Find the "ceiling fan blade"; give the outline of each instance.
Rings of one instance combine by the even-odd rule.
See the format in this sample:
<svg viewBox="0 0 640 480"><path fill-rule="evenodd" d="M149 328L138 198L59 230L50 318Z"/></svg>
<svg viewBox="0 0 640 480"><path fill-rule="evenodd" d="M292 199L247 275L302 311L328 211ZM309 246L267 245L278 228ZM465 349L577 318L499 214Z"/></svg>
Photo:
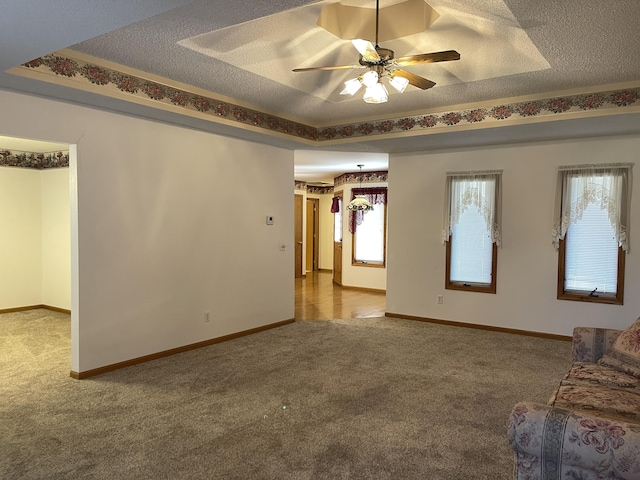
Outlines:
<svg viewBox="0 0 640 480"><path fill-rule="evenodd" d="M379 61L380 57L378 53L373 45L370 41L361 39L351 39L352 43L361 55L364 60L371 62Z"/></svg>
<svg viewBox="0 0 640 480"><path fill-rule="evenodd" d="M355 69L361 69L366 67L362 65L342 65L340 66L325 66L315 67L299 68L293 69L293 72L297 72L316 71L323 70L327 71L332 70Z"/></svg>
<svg viewBox="0 0 640 480"><path fill-rule="evenodd" d="M415 86L424 90L434 87L435 83L425 78L402 69L398 69L393 72L393 75L405 78L409 81L410 84Z"/></svg>
<svg viewBox="0 0 640 480"><path fill-rule="evenodd" d="M448 51L420 54L403 57L396 59L396 64L403 66L409 66L418 64L440 62L458 60L460 59L460 54L454 50L448 50Z"/></svg>

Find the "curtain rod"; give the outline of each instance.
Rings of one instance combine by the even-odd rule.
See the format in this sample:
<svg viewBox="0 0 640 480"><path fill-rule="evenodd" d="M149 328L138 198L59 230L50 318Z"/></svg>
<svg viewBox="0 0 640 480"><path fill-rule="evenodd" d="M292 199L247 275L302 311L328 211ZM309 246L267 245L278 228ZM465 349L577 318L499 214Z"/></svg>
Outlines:
<svg viewBox="0 0 640 480"><path fill-rule="evenodd" d="M494 174L502 174L504 170L484 170L482 171L470 171L450 172L446 172L447 177L448 176L476 176Z"/></svg>
<svg viewBox="0 0 640 480"><path fill-rule="evenodd" d="M632 168L634 164L632 163L604 163L600 164L590 164L572 165L558 166L558 171L577 170L591 169L614 168Z"/></svg>

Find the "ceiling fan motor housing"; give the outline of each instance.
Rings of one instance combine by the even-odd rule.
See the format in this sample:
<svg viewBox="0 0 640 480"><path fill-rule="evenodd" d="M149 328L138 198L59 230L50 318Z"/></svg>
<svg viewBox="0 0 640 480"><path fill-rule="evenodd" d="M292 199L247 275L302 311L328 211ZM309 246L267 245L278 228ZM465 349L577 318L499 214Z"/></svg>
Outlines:
<svg viewBox="0 0 640 480"><path fill-rule="evenodd" d="M394 59L394 52L389 49L376 46L375 49L378 54L379 59L373 61L364 59L361 55L360 58L359 63L364 66L383 65Z"/></svg>

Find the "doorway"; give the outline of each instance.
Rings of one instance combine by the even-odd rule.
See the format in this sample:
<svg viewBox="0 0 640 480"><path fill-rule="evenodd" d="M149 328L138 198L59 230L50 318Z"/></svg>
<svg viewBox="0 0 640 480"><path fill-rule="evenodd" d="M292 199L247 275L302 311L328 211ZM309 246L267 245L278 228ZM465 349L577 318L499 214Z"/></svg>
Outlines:
<svg viewBox="0 0 640 480"><path fill-rule="evenodd" d="M311 272L319 270L319 215L319 199L311 198L307 198L306 219L306 271Z"/></svg>
<svg viewBox="0 0 640 480"><path fill-rule="evenodd" d="M0 136L0 148L3 152L3 161L18 163L14 168L0 169L0 215L11 220L11 229L5 231L0 246L5 247L6 242L12 248L0 248L0 259L5 268L0 278L0 312L18 312L11 318L28 320L47 329L47 321L68 322L63 331L70 329L76 333L65 334L77 344L77 309L73 308L75 298L73 285L77 280L75 267L77 263L77 209L72 207L76 193L76 146L60 142L41 141L23 138ZM34 340L43 333L35 329L31 332ZM75 346L69 355L73 365L73 354L78 355ZM31 158L30 162L22 163L23 158ZM68 357L61 360L66 364L70 363ZM60 353L65 350L55 350Z"/></svg>
<svg viewBox="0 0 640 480"><path fill-rule="evenodd" d="M303 275L303 202L304 198L303 195L294 194L294 242L295 250L294 257L295 259L294 264L294 278L301 278Z"/></svg>
<svg viewBox="0 0 640 480"><path fill-rule="evenodd" d="M342 192L339 192L333 199L334 222L333 263L333 282L338 285L342 285L342 251L343 229L343 216L342 211L343 205L342 198L343 200Z"/></svg>

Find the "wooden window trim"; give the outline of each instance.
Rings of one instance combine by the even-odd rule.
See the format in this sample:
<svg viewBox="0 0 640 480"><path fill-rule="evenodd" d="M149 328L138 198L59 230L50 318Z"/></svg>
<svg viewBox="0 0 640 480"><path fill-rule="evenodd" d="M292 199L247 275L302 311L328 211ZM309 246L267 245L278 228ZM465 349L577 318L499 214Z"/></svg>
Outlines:
<svg viewBox="0 0 640 480"><path fill-rule="evenodd" d="M355 246L357 231L352 234L352 247L351 251L352 255L352 266L356 266L374 268L386 268L386 250L387 228L387 204L382 204L384 208L384 216L383 227L383 258L382 262L369 262L359 261L355 259Z"/></svg>
<svg viewBox="0 0 640 480"><path fill-rule="evenodd" d="M497 288L497 245L493 242L492 253L492 268L491 283L489 284L468 283L462 282L453 282L450 280L451 248L451 239L446 242L446 261L445 284L445 289L452 290L467 291L485 293L496 294Z"/></svg>
<svg viewBox="0 0 640 480"><path fill-rule="evenodd" d="M564 287L565 271L565 260L566 250L565 239L559 241L558 258L557 296L558 300L565 300L586 302L607 304L622 305L624 300L625 253L623 249L619 246L618 255L617 282L616 295L610 295L600 294L598 297L590 296L590 292L569 291L565 291Z"/></svg>

